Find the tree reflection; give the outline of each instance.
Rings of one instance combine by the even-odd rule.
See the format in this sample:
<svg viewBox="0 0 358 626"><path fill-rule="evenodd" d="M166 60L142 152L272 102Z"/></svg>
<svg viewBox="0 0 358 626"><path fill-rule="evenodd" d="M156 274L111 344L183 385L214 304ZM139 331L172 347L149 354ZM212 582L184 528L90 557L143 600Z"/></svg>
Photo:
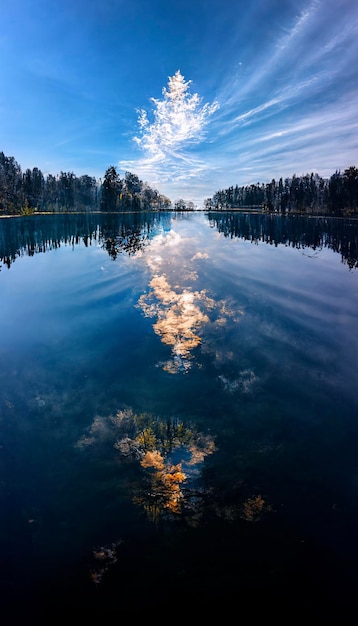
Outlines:
<svg viewBox="0 0 358 626"><path fill-rule="evenodd" d="M263 497L262 498L261 494L255 496L249 497L243 504L241 508L240 517L245 520L249 522L257 522L262 518L265 513L271 511L272 507L266 503Z"/></svg>
<svg viewBox="0 0 358 626"><path fill-rule="evenodd" d="M118 461L135 463L140 469L140 481L136 478L131 486L134 503L144 508L150 520L156 523L161 517L182 514L188 501L197 496L200 467L207 456L213 454L216 448L213 437L209 434L200 433L192 424L186 424L177 418L163 420L146 413L136 414L130 409L124 409L107 418L96 416L88 430L77 443L78 448L83 449L110 441L117 453L116 457Z"/></svg>
<svg viewBox="0 0 358 626"><path fill-rule="evenodd" d="M117 440L113 447L126 459L129 455L138 462L143 470L140 483L136 485L133 501L145 509L151 521L156 522L164 515L181 514L185 505L185 501L191 497L191 490L196 479L199 475L199 469L206 456L212 454L215 450L215 444L212 436L199 433L192 424L187 425L179 419L174 418L164 421L149 415L132 415L134 431L132 437L125 436ZM115 418L115 423L121 425L122 420L126 421L129 417L126 412L120 411Z"/></svg>
<svg viewBox="0 0 358 626"><path fill-rule="evenodd" d="M174 417L163 419L148 413L136 413L130 408L122 408L116 414L106 417L96 416L90 426L76 444L78 450L92 452L97 464L101 445L104 462L107 466L111 449L113 467L118 466L116 485L124 490L135 507L142 509L151 525L175 528L177 524L194 532L200 529L208 519L231 525L238 522L242 524L256 524L274 510L262 492L252 492L250 485L245 479L245 463L241 466L242 478L238 484L233 467L224 486L221 482L222 470L220 458L215 458L220 452L213 436L208 432L202 432L193 424ZM118 563L123 544L127 540L122 537L115 541L95 547L92 552L92 562L89 573L91 581L96 585L102 584L108 571ZM261 451L255 443L246 460L250 467ZM204 462L211 456L214 464Z"/></svg>
<svg viewBox="0 0 358 626"><path fill-rule="evenodd" d="M341 255L342 263L346 264L351 269L358 267L358 221L353 219L328 218L316 217L269 215L226 212L208 212L208 217L211 227L215 228L226 237L239 238L257 244L261 242L277 246L281 244L300 249L310 248L314 251L326 247Z"/></svg>
<svg viewBox="0 0 358 626"><path fill-rule="evenodd" d="M115 565L118 559L118 549L122 542L122 540L119 540L109 545L101 546L93 550L93 557L94 557L96 566L91 570L90 575L91 580L96 584L100 584L103 580L103 576L109 571L109 569Z"/></svg>
<svg viewBox="0 0 358 626"><path fill-rule="evenodd" d="M62 246L72 246L83 245L87 247L93 244L101 246L114 261L120 253L134 255L143 250L157 232L166 227L171 218L170 213L152 212L98 215L94 214L74 214L40 215L0 220L0 261L9 268L16 259L23 256L33 256L37 253L47 252Z"/></svg>

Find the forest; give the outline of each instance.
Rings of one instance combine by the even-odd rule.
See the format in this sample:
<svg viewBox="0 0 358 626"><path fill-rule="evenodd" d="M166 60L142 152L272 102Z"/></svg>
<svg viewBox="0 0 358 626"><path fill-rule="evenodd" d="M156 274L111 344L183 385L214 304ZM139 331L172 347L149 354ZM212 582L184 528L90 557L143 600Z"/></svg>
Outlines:
<svg viewBox="0 0 358 626"><path fill-rule="evenodd" d="M171 205L171 200L139 179L137 175L127 172L122 179L115 166L109 166L101 180L87 175L77 176L72 172L65 172L61 171L59 175L43 174L39 168L27 169L23 172L21 167L13 156L9 157L0 151L0 215L28 215L40 212L60 213L65 212L87 212L102 211L106 212L169 209Z"/></svg>
<svg viewBox="0 0 358 626"><path fill-rule="evenodd" d="M115 212L127 212L149 210L172 210L179 211L194 210L194 204L180 198L172 204L171 200L144 182L135 174L126 171L122 178L113 164L106 169L102 180L87 175L77 176L72 172L61 171L58 175L49 174L45 175L36 167L24 171L14 157L0 152L0 215L30 215L36 213ZM279 213L325 214L339 216L353 216L358 214L358 167L350 166L342 172L337 170L328 180L315 173L276 180L272 179L270 183L258 183L242 186L235 185L218 191L204 202L204 210L256 210Z"/></svg>
<svg viewBox="0 0 358 626"><path fill-rule="evenodd" d="M259 183L242 186L237 185L217 191L214 196L205 200L205 209L210 210L259 209L264 211L281 213L328 214L339 216L350 216L358 214L358 169L353 165L341 172L337 171L328 179L324 179L316 173L306 174L301 177L294 175L290 178L276 180L272 179L270 183Z"/></svg>

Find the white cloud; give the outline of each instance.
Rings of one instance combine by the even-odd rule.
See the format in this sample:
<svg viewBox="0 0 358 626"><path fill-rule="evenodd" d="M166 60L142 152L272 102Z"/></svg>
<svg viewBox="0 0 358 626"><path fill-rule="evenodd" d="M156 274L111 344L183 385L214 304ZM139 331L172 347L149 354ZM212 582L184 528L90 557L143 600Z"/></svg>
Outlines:
<svg viewBox="0 0 358 626"><path fill-rule="evenodd" d="M349 0L327 5L321 0L308 0L302 3L302 10L278 27L268 44L246 53L245 44L238 52L246 61L234 64L228 61L215 85L218 101L204 105L197 94L190 95L190 81L186 82L179 71L171 77L161 100L151 99L153 109L150 114L143 110L139 111L139 129L135 141L142 154L140 158L120 164L123 168L132 171L172 199L193 200L198 207L217 190L237 184L243 185L314 171L326 177L338 169L343 169L356 161L357 147L357 73L355 59L357 55L357 9L353 9Z"/></svg>
<svg viewBox="0 0 358 626"><path fill-rule="evenodd" d="M140 136L134 138L137 144L152 158L162 158L169 154L171 156L181 148L189 143L197 143L202 140L204 128L211 114L217 110L219 103L201 105L201 99L197 93L191 95L189 90L191 81L186 81L179 70L168 80L168 89L163 88L163 100L151 98L154 108L153 116L154 120L150 123L147 113L144 109L140 109L138 122L140 129Z"/></svg>
<svg viewBox="0 0 358 626"><path fill-rule="evenodd" d="M193 181L200 179L205 170L205 165L201 160L189 153L190 147L201 142L205 139L205 129L211 116L219 107L218 101L203 104L201 99L197 93L191 94L190 89L191 81L186 81L179 69L168 81L168 87L162 89L163 99L151 98L153 109L150 122L148 111L142 109L138 110L139 115L138 119L139 133L134 137L134 141L143 153L143 157L136 160L119 162L120 167L125 170L136 171L138 175L150 181L150 184L159 188L161 192L166 193L166 185L170 190L169 196L174 191L178 197L185 195L184 181L190 182L191 190Z"/></svg>

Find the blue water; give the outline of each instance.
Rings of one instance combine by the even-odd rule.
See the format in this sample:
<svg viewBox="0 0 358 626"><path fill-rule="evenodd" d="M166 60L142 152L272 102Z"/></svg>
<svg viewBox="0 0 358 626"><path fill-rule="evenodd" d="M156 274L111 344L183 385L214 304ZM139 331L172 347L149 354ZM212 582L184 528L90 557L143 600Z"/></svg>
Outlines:
<svg viewBox="0 0 358 626"><path fill-rule="evenodd" d="M20 606L24 614L61 608L123 611L123 607L172 607L175 597L182 607L190 603L244 607L259 598L273 609L284 606L333 610L355 605L358 557L357 527L358 513L358 267L357 255L358 223L353 220L254 215L157 213L136 215L44 216L0 219L0 301L1 305L0 368L0 594L10 613Z"/></svg>

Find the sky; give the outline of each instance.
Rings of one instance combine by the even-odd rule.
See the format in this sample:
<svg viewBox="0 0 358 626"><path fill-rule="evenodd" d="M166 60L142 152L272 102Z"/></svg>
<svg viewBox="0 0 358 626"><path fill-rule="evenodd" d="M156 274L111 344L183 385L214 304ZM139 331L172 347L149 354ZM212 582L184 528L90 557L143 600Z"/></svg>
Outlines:
<svg viewBox="0 0 358 626"><path fill-rule="evenodd" d="M202 208L204 200L221 189L259 183L314 172L325 178L358 163L358 0L19 0L11 2L0 1L0 151L15 158L23 171L37 166L44 175L71 171L77 176L87 175L102 179L107 168L114 165L122 178L127 170L174 202L180 198Z"/></svg>

